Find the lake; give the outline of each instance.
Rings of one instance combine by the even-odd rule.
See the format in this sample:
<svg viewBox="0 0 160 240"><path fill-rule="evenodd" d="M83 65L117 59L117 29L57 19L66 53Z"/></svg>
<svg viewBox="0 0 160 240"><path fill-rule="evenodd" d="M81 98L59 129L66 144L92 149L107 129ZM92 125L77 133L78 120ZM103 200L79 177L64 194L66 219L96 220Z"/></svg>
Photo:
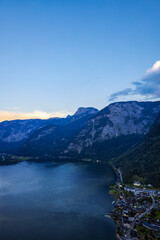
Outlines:
<svg viewBox="0 0 160 240"><path fill-rule="evenodd" d="M116 226L112 219L103 216L113 208L112 203L113 199L109 194L109 185L113 184L116 180L113 172L108 166L90 163L60 163L60 164L48 162L39 163L29 162L23 162L18 164L0 167L0 239L5 240L81 240L115 240Z"/></svg>

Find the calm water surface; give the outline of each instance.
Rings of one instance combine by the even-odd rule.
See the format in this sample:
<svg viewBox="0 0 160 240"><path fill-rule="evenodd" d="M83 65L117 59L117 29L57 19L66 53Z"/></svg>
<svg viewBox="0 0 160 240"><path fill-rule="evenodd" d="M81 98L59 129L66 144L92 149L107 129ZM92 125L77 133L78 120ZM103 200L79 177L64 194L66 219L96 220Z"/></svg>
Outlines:
<svg viewBox="0 0 160 240"><path fill-rule="evenodd" d="M112 209L112 199L108 192L109 190L109 185L115 182L115 177L112 171L109 167L96 164L90 164L66 163L62 164L50 163L32 163L22 162L24 163L13 165L0 167L0 239L3 240L75 240L114 240L116 226L112 220L103 216Z"/></svg>

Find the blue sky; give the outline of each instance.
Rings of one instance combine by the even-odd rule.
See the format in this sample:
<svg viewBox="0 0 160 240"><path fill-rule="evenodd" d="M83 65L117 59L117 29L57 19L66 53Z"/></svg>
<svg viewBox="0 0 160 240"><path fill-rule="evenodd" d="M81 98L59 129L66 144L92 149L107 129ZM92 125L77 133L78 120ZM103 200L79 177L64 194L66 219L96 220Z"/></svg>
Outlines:
<svg viewBox="0 0 160 240"><path fill-rule="evenodd" d="M156 62L160 60L160 0L100 0L52 0L0 0L0 82L1 86L0 103L0 120L19 118L39 117L62 116L70 113L74 113L79 106L92 106L100 109L104 107L111 101L134 99L138 100L147 99L158 99L158 95L155 96L153 92L146 96L145 91L133 90L137 87L132 82L142 83L146 75L146 71L152 67ZM151 75L151 83L155 76ZM158 77L156 81L160 81L159 74ZM144 84L144 88L149 86ZM127 89L130 89L127 95Z"/></svg>

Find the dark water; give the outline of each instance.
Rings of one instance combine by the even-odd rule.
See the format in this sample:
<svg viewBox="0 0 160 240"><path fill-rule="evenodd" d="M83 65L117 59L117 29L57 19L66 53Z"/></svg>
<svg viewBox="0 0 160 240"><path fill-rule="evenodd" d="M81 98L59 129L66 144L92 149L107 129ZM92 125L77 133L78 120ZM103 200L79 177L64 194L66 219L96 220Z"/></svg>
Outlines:
<svg viewBox="0 0 160 240"><path fill-rule="evenodd" d="M115 240L115 223L110 219L103 216L112 209L112 199L108 192L110 184L114 183L115 179L112 171L109 167L91 164L80 164L68 163L57 165L53 163L25 163L20 164L0 167L0 239L4 240L76 240Z"/></svg>

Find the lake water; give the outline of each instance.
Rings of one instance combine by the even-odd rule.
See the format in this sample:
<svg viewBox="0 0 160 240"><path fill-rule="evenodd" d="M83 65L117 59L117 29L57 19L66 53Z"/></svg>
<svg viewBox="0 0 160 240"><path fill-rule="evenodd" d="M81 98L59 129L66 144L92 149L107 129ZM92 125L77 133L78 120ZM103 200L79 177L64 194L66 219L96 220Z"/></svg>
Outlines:
<svg viewBox="0 0 160 240"><path fill-rule="evenodd" d="M59 164L53 163L32 163L22 162L24 163L13 165L0 167L0 239L3 240L86 240L113 240L117 238L115 236L116 226L112 220L103 216L112 209L112 198L109 194L109 185L115 183L115 177L111 169L105 165L82 163L63 163Z"/></svg>

